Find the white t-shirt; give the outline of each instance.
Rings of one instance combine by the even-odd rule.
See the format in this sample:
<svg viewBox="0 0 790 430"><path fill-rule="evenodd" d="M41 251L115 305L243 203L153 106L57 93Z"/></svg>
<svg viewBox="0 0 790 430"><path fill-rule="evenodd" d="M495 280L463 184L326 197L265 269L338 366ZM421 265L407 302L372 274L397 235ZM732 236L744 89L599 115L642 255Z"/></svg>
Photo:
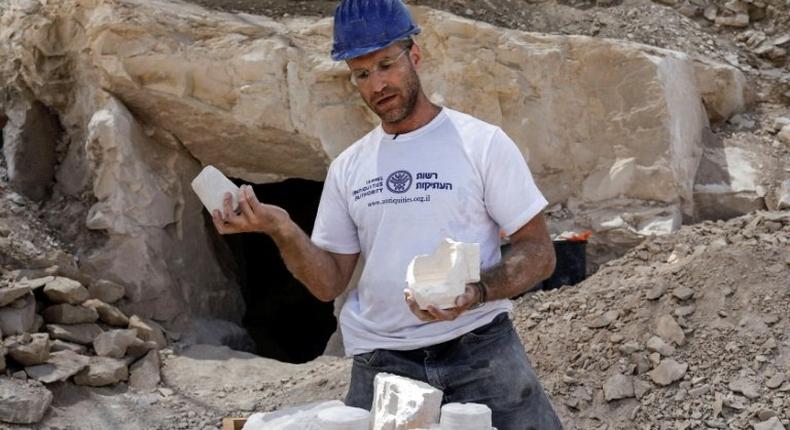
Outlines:
<svg viewBox="0 0 790 430"><path fill-rule="evenodd" d="M404 299L407 266L414 256L432 254L443 239L480 244L482 270L494 265L501 259L499 230L511 235L547 206L547 202L536 186L525 161L515 144L500 128L459 112L444 108L431 122L413 132L397 135L386 134L380 125L344 151L330 165L312 234L312 241L324 250L344 254L361 253L366 262L357 288L350 292L339 318L347 356L379 349L410 350L447 341L488 323L497 315L512 308L509 300L494 301L462 314L455 321L421 322L410 310Z"/></svg>

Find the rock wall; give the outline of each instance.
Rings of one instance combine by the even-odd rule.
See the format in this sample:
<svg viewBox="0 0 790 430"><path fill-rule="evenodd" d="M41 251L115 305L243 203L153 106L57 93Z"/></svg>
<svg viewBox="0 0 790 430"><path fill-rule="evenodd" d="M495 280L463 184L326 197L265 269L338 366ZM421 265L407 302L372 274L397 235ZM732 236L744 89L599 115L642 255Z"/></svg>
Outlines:
<svg viewBox="0 0 790 430"><path fill-rule="evenodd" d="M213 164L229 176L260 184L295 177L322 181L330 160L377 123L351 86L346 65L330 61L331 19L297 18L277 22L262 16L220 13L174 1L106 0L16 1L0 9L0 57L9 59L0 65L0 81L7 83L6 99L36 100L57 114L68 141L56 165L55 193L84 197L92 205L85 222L88 228L104 231L109 240L97 249L82 249L82 266L104 277L126 282L137 313L168 321L183 312L239 318L242 307L236 285L221 270L199 204L186 184L202 165ZM744 75L730 66L693 60L684 54L632 43L578 36L550 36L502 29L425 8L415 8L415 16L425 29L417 39L427 55L421 77L432 100L501 125L518 144L550 202L554 230L589 228L596 232L594 245L616 252L640 242L644 236L677 230L683 218L695 215L694 183L711 119L720 120L744 108L747 99ZM717 86L702 84L714 73Z"/></svg>

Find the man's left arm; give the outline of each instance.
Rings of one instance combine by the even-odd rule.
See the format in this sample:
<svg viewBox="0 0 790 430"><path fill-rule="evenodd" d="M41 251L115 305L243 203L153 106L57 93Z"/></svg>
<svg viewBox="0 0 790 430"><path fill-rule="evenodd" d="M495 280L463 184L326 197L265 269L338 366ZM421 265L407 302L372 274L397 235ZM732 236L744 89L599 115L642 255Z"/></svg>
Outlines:
<svg viewBox="0 0 790 430"><path fill-rule="evenodd" d="M556 259L553 246L543 214L539 213L523 226L510 236L511 247L499 263L481 273L481 287L473 284L467 285L465 292L456 299L457 307L443 310L430 305L427 310L421 310L407 290L406 299L413 313L424 321L453 320L469 308L482 301L491 301L510 298L525 292L550 276L554 270Z"/></svg>

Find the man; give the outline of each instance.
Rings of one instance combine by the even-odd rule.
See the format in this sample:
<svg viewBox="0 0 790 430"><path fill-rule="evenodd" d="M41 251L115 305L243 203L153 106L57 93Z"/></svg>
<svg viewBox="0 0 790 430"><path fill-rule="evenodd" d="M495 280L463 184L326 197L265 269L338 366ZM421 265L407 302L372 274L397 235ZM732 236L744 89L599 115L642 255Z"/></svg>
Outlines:
<svg viewBox="0 0 790 430"><path fill-rule="evenodd" d="M417 72L422 63L422 51L410 38L419 32L402 0L342 0L335 13L333 59L346 61L360 96L380 118L382 124L347 149L330 165L311 239L280 208L258 202L249 186L242 187L239 215L232 213L228 194L224 213L214 213L214 222L219 233L262 232L273 237L289 270L319 299L330 302L344 292L361 253L365 263L357 288L351 291L339 317L346 353L354 356L350 388L345 403L370 410L374 376L382 371L422 380L444 391L444 401L486 403L493 411L493 423L499 430L560 429L561 425L530 364L508 316L512 306L508 300L551 275L554 267L554 252L541 211L548 204L535 185L521 153L501 129L464 114L432 104L423 92ZM415 255L431 254L444 238L481 245L481 283L468 285L453 309L420 309L404 286L407 265ZM501 229L510 237L511 251L501 259L499 235Z"/></svg>

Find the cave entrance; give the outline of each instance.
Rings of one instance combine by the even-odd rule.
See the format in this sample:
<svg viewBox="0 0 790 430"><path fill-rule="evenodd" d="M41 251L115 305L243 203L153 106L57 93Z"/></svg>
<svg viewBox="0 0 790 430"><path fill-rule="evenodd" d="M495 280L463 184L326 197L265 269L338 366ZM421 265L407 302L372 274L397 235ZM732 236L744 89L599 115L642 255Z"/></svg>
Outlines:
<svg viewBox="0 0 790 430"><path fill-rule="evenodd" d="M336 328L336 319L333 314L333 303L324 303L312 296L303 284L295 279L287 269L274 242L266 234L241 234L225 236L232 248L240 270L243 297L246 304L246 311L242 322L256 344L256 354L285 362L300 363L312 360L322 354L330 337ZM251 184L260 202L280 206L288 212L292 220L309 235L311 233L321 194L323 183L299 179L290 179L283 182L270 184ZM246 182L235 181L239 186Z"/></svg>

